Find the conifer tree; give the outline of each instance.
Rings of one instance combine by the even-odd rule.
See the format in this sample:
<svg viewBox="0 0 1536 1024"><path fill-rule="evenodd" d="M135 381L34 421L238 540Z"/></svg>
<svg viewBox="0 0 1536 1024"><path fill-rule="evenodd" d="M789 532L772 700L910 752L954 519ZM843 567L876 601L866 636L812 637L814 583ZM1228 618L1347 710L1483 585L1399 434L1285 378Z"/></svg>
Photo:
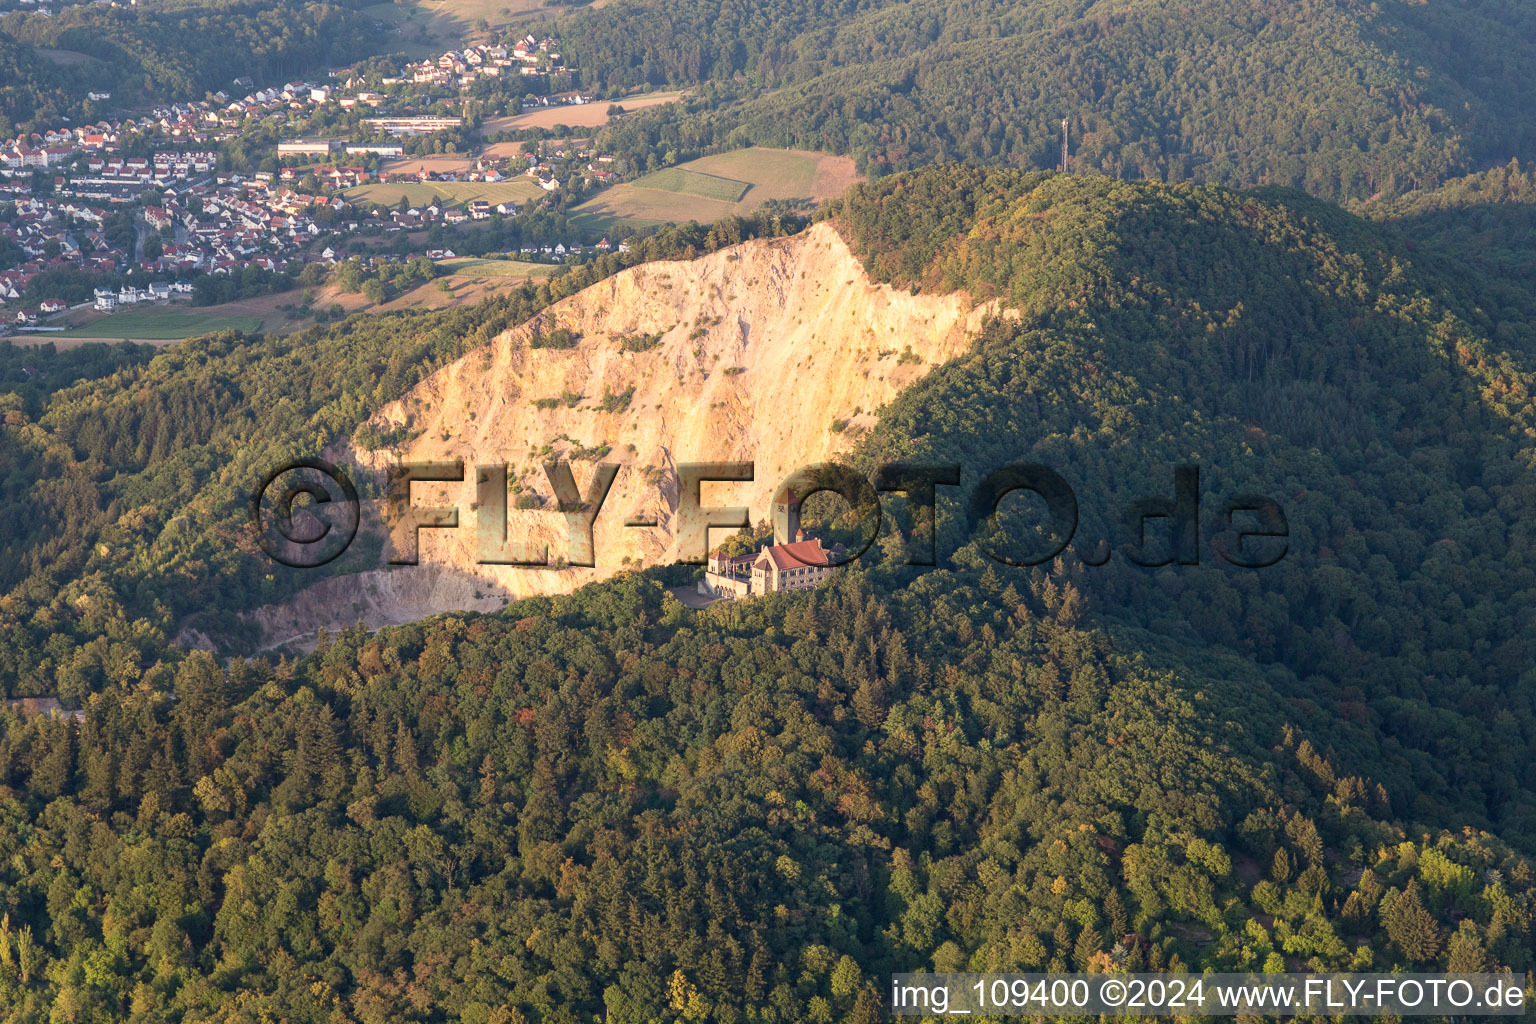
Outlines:
<svg viewBox="0 0 1536 1024"><path fill-rule="evenodd" d="M1479 973L1486 969L1487 957L1474 922L1470 920L1463 920L1449 942L1446 969L1453 973Z"/></svg>
<svg viewBox="0 0 1536 1024"><path fill-rule="evenodd" d="M1087 971L1095 956L1101 952L1102 939L1098 931L1092 927L1085 927L1079 935L1073 949L1073 959L1079 971Z"/></svg>
<svg viewBox="0 0 1536 1024"><path fill-rule="evenodd" d="M1416 880L1410 880L1406 888L1394 898L1383 915L1383 922L1389 938L1412 960L1422 963L1432 960L1439 950L1441 939L1438 925L1422 904Z"/></svg>

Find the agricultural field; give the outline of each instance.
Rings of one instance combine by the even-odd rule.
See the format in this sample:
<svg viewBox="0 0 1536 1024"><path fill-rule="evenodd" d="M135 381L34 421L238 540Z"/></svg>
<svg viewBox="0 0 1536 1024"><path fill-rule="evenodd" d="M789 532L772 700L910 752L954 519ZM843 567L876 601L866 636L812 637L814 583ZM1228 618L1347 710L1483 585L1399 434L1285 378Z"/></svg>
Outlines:
<svg viewBox="0 0 1536 1024"><path fill-rule="evenodd" d="M719 202L732 203L739 202L753 185L744 181L672 166L645 176L632 183L634 187L685 194Z"/></svg>
<svg viewBox="0 0 1536 1024"><path fill-rule="evenodd" d="M384 313L406 310L429 310L458 305L471 305L508 288L520 285L526 281L546 278L561 268L550 265L524 263L520 261L467 259L444 262L448 273L413 289L379 306L370 306L368 311Z"/></svg>
<svg viewBox="0 0 1536 1024"><path fill-rule="evenodd" d="M175 341L223 330L254 332L261 328L263 320L260 316L221 314L210 310L181 307L154 307L128 310L81 320L77 325L63 332L50 332L36 335L39 342L63 339L91 339L109 341Z"/></svg>
<svg viewBox="0 0 1536 1024"><path fill-rule="evenodd" d="M411 206L426 206L436 199L452 205L461 205L476 199L484 199L493 204L508 201L523 203L545 194L532 180L516 180L506 182L430 182L395 184L381 183L357 186L345 192L350 197L394 207L403 195Z"/></svg>
<svg viewBox="0 0 1536 1024"><path fill-rule="evenodd" d="M415 174L423 170L433 173L466 173L473 167L475 157L463 155L435 155L406 157L387 161L380 166L380 175Z"/></svg>
<svg viewBox="0 0 1536 1024"><path fill-rule="evenodd" d="M558 268L552 265L514 260L467 257L444 261L440 265L452 276L464 278L525 279L539 279L550 276Z"/></svg>
<svg viewBox="0 0 1536 1024"><path fill-rule="evenodd" d="M485 145L481 154L488 159L517 158L535 150L539 143L533 142L506 142ZM589 143L590 139L570 139L566 141L567 145L579 147Z"/></svg>
<svg viewBox="0 0 1536 1024"><path fill-rule="evenodd" d="M488 138L500 131L532 128L554 128L561 125L569 127L596 127L606 124L609 119L608 108L615 102L627 112L672 102L685 95L682 91L639 94L616 101L600 101L585 104L552 106L514 115L488 119L482 124L481 133Z"/></svg>
<svg viewBox="0 0 1536 1024"><path fill-rule="evenodd" d="M857 179L851 159L812 152L755 147L701 158L604 190L573 212L600 229L612 223L640 227L689 221L709 223L727 215L749 213L770 200L799 200L818 202L840 194Z"/></svg>

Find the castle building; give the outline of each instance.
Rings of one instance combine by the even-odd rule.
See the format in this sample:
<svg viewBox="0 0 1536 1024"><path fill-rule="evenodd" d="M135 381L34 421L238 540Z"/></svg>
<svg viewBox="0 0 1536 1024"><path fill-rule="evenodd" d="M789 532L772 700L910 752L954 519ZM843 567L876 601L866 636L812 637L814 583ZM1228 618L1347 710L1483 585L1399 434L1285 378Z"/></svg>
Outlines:
<svg viewBox="0 0 1536 1024"><path fill-rule="evenodd" d="M826 579L835 567L830 558L836 550L824 548L819 538L806 539L801 531L795 542L766 546L756 553L733 557L717 552L711 556L704 579L699 584L700 593L718 597L760 596L765 594L812 589Z"/></svg>
<svg viewBox="0 0 1536 1024"><path fill-rule="evenodd" d="M764 547L751 564L751 593L762 594L814 588L828 576L832 569L828 551L822 547L820 539L805 540L802 531L797 542Z"/></svg>

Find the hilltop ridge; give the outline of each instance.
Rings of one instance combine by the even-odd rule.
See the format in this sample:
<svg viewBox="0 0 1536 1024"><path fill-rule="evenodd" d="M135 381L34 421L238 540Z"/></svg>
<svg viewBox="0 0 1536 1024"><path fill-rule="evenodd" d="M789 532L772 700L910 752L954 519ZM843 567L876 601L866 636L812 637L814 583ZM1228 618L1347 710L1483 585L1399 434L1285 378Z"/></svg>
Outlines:
<svg viewBox="0 0 1536 1024"><path fill-rule="evenodd" d="M481 1024L713 1019L874 1023L894 971L1529 971L1536 925L1536 727L1536 532L1529 294L1498 293L1453 265L1417 262L1399 234L1293 192L1126 183L1103 178L942 167L861 185L809 230L740 244L742 224L677 233L647 266L609 262L462 311L360 318L281 339L216 336L159 353L57 355L5 411L6 521L37 531L0 602L11 696L54 693L79 719L0 710L0 810L13 851L0 884L15 967L0 963L0 994L28 1022L72 1006L87 1020L244 1010L304 1022L407 1019L436 1009ZM838 453L862 470L895 458L963 466L962 496L990 468L1022 459L1050 465L1078 494L1081 533L1058 559L1029 570L988 560L984 544L1040 541L1047 530L1026 501L1003 509L996 529L969 530L963 499L936 503L940 565L907 566L896 532L817 588L688 610L666 589L686 572L647 565L575 588L371 631L355 624L376 545L336 560L329 598L293 612L354 618L305 657L217 657L170 641L172 612L255 648L250 612L316 577L265 559L250 534L249 489L274 459L315 450L381 465L400 454L506 457L529 494L540 454L651 460L688 441L768 461L779 446ZM1290 551L1263 570L1220 561L1202 529L1198 564L1131 564L1124 507L1173 492L1172 466L1197 462L1201 510L1252 489L1286 510ZM443 600L493 584L439 559ZM634 503L667 512L663 462ZM911 332L916 363L869 326ZM892 530L919 526L909 502L890 500ZM455 555L429 530L427 554Z"/></svg>

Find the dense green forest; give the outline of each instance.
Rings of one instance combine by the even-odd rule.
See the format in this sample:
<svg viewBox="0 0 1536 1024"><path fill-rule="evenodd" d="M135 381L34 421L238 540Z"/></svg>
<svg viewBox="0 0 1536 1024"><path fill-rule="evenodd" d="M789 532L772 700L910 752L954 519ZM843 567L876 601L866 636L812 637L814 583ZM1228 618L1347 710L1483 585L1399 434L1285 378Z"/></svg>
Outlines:
<svg viewBox="0 0 1536 1024"><path fill-rule="evenodd" d="M1362 215L1393 226L1407 241L1414 251L1474 270L1482 287L1508 298L1493 298L1499 307L1521 307L1536 284L1536 173L1516 161L1447 182L1440 187L1355 205Z"/></svg>
<svg viewBox="0 0 1536 1024"><path fill-rule="evenodd" d="M1526 512L1535 505L1531 303L1488 308L1469 300L1475 277L1437 279L1414 269L1397 238L1324 204L1290 196L945 169L864 186L831 213L878 276L893 282L998 296L1021 317L993 323L972 358L946 366L899 397L868 441L868 457L962 462L976 474L1009 460L1041 461L1069 478L1084 512L1071 566L1091 605L1195 648L1212 643L1254 659L1289 696L1349 724L1348 769L1370 769L1400 796L1400 813L1423 814L1433 806L1536 840L1529 748L1536 646L1527 624L1536 590L1536 556ZM1290 555L1271 569L1145 570L1119 554L1097 569L1099 541L1118 547L1125 530L1113 518L1142 495L1173 495L1172 466L1200 462L1203 507L1211 513L1235 493L1258 493L1279 499L1289 520Z"/></svg>
<svg viewBox="0 0 1536 1024"><path fill-rule="evenodd" d="M898 969L1282 968L1528 968L1534 912L1530 861L1485 832L1411 832L1382 818L1392 797L1372 779L1343 775L1259 673L1232 658L1207 658L1207 671L1172 670L1145 635L1086 627L1072 591L1043 578L1004 583L997 574L937 571L905 589L852 577L821 592L689 614L654 581L631 574L560 600L522 602L492 617L449 616L379 634L347 633L300 663L217 662L197 653L90 700L83 721L12 718L0 743L1 833L0 991L15 1020L69 1020L516 1021L879 1021L883 974Z"/></svg>
<svg viewBox="0 0 1536 1024"><path fill-rule="evenodd" d="M0 31L0 120L0 136L11 136L10 128L29 120L41 109L52 113L74 109L75 98L70 95L66 77L57 67L35 52L33 47L19 43Z"/></svg>
<svg viewBox="0 0 1536 1024"><path fill-rule="evenodd" d="M0 775L0 1001L17 1020L877 1021L885 974L905 969L1530 969L1536 919L1533 670L1533 300L1514 257L1482 268L1452 258L1465 239L1449 229L1421 246L1400 225L1526 188L1518 166L1364 218L1300 194L948 166L883 176L824 211L878 280L1002 301L972 349L899 396L855 447L855 462L960 462L968 485L1003 462L1039 460L1069 479L1082 509L1078 536L1061 559L1033 571L989 562L982 549L1045 541L1028 504L1004 504L998 531L968 529L961 500L937 504L938 569L904 565L919 524L899 497L880 542L823 590L689 611L663 590L680 570L629 573L569 596L331 638L300 660L214 658L171 642L186 624L239 643L239 613L315 578L259 559L245 525L247 488L272 459L325 450L435 367L620 266L799 229L773 218L670 230L627 253L464 310L360 318L286 338L211 337L159 353L4 349L2 678L11 695L59 694L80 717L4 714ZM1215 554L1220 524L1202 521L1201 565L1132 566L1120 511L1146 495L1172 496L1174 464L1198 462L1202 513L1247 490L1273 497L1288 516L1287 557L1264 570L1234 567Z"/></svg>
<svg viewBox="0 0 1536 1024"><path fill-rule="evenodd" d="M316 3L305 0L181 0L137 6L70 5L51 16L13 12L0 19L0 115L17 126L34 121L45 127L57 127L61 116L89 120L101 111L86 97L89 91L113 92L112 110L137 102L197 99L214 90L234 91L233 78L247 75L263 84L274 84L376 52L377 21L353 5ZM36 47L71 51L94 59L64 69L36 53Z"/></svg>
<svg viewBox="0 0 1536 1024"><path fill-rule="evenodd" d="M662 109L620 122L610 144L636 134L679 154L752 143L828 150L854 155L862 171L873 174L954 160L1041 169L1059 166L1062 117L1072 121L1073 168L1129 178L1292 186L1335 200L1422 189L1529 152L1533 137L1528 112L1536 98L1536 61L1525 41L1536 35L1536 10L1518 0L1456 0L1445 2L1338 0L1137 0L956 3L951 0L852 0L811 5L684 0L645 0L572 15L558 25L566 46L601 86L713 83L735 101L690 115Z"/></svg>

